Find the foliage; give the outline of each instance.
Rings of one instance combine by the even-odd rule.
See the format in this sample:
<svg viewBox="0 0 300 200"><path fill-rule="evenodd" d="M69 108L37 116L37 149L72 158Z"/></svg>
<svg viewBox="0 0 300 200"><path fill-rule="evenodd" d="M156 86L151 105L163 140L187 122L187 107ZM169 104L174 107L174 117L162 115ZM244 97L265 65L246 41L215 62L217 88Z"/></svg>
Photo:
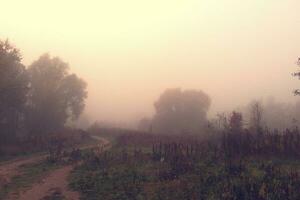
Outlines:
<svg viewBox="0 0 300 200"><path fill-rule="evenodd" d="M42 132L47 133L59 130L64 126L68 119L77 119L84 107L84 101L87 96L86 87L86 83L74 74L68 74L68 65L57 57L51 58L47 53L30 65L28 71L31 83L30 87L27 119L31 132L38 134Z"/></svg>
<svg viewBox="0 0 300 200"><path fill-rule="evenodd" d="M207 125L207 120L206 116L211 103L211 101L208 95L201 91L189 90L182 91L179 89L168 89L161 95L154 105L156 113L153 119L153 131L155 132L172 134L177 133L197 133L201 130Z"/></svg>
<svg viewBox="0 0 300 200"><path fill-rule="evenodd" d="M258 133L262 131L263 123L262 125L263 113L262 103L258 101L253 101L250 105L250 117L249 128Z"/></svg>
<svg viewBox="0 0 300 200"><path fill-rule="evenodd" d="M21 63L21 56L18 49L14 47L7 41L4 42L0 40L0 130L1 128L0 135L1 138L0 143L9 142L14 139L17 133L21 129L20 124L23 118L23 113L28 89L28 80L27 73L24 66Z"/></svg>
<svg viewBox="0 0 300 200"><path fill-rule="evenodd" d="M82 165L77 167L72 173L71 184L72 188L81 192L83 199L136 199L163 200L168 199L172 200L193 199L223 199L227 200L238 199L254 200L293 199L300 199L300 194L298 190L300 183L300 178L298 172L300 166L299 157L292 156L290 161L287 157L289 151L283 151L279 154L267 154L273 151L262 150L253 151L257 145L256 141L246 148L252 149L246 156L231 152L226 152L230 149L235 152L243 151L243 145L237 146L241 132L215 140L204 140L200 138L191 137L189 140L186 135L181 141L179 136L162 136L142 134L127 134L119 137L115 146L108 152L102 153L90 152L87 156ZM290 139L289 133L285 133L280 137L284 142ZM264 142L274 139L272 135L265 135ZM273 143L265 147L269 148L278 144Z"/></svg>
<svg viewBox="0 0 300 200"><path fill-rule="evenodd" d="M4 183L2 186L0 181L0 199L4 199L8 194L12 192L17 193L22 189L31 187L33 183L35 183L41 180L41 178L51 171L57 168L59 166L43 161L35 163L29 164L28 164L20 166L18 170L19 174L13 177L12 178L8 183Z"/></svg>
<svg viewBox="0 0 300 200"><path fill-rule="evenodd" d="M7 41L0 41L0 138L0 155L8 153L13 154L19 151L19 145L26 146L29 143L33 143L38 141L37 147L44 145L49 133L58 133L63 129L68 121L77 119L84 109L84 103L87 96L86 83L74 74L70 74L68 65L60 59L56 57L52 58L47 54L41 56L38 60L34 62L26 69L21 62L21 55L18 49L14 47ZM28 150L30 151L32 147L31 145ZM21 142L27 143L25 145Z"/></svg>
<svg viewBox="0 0 300 200"><path fill-rule="evenodd" d="M295 76L299 78L300 80L300 71L293 73L293 76ZM299 89L295 89L297 90L294 90L294 94L296 95L300 95L300 90ZM298 58L297 65L300 66L300 58Z"/></svg>
<svg viewBox="0 0 300 200"><path fill-rule="evenodd" d="M243 126L243 118L241 113L236 112L232 112L232 114L229 121L229 128L233 131L238 131L242 130Z"/></svg>

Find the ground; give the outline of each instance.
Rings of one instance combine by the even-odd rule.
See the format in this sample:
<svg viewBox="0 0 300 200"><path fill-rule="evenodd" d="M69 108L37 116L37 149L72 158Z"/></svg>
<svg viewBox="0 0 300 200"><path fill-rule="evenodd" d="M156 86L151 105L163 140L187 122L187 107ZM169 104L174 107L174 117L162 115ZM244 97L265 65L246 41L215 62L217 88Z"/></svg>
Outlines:
<svg viewBox="0 0 300 200"><path fill-rule="evenodd" d="M2 186L10 182L11 178L19 174L18 168L21 166L31 163L37 162L45 158L45 155L38 155L40 156L35 156L28 158L19 159L5 162L0 164L0 186Z"/></svg>
<svg viewBox="0 0 300 200"><path fill-rule="evenodd" d="M4 189L0 189L0 199L17 200L41 200L60 199L77 200L80 196L78 192L72 191L69 188L68 184L68 179L69 175L72 170L76 165L76 163L69 164L57 166L44 166L43 162L45 161L46 155L40 155L36 156L33 156L29 158L16 160L11 161L0 164L0 186ZM108 145L109 141L99 137L92 137L95 139L102 145ZM82 149L88 149L97 146L97 144L92 146L91 145L83 147ZM35 177L34 179L31 177Z"/></svg>
<svg viewBox="0 0 300 200"><path fill-rule="evenodd" d="M54 171L48 176L43 179L41 183L35 184L31 189L26 191L23 193L17 198L15 199L22 200L35 200L48 199L52 197L53 196L60 196L62 200L63 199L74 200L78 200L79 196L78 192L70 191L68 187L68 183L67 179L69 174L73 167L73 166L69 165L61 168Z"/></svg>

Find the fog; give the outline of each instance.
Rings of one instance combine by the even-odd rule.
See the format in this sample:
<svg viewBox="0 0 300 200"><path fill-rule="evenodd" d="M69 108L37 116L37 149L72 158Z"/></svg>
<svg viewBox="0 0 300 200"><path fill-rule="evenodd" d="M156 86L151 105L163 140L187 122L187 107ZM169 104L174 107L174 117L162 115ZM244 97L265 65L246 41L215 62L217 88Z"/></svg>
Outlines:
<svg viewBox="0 0 300 200"><path fill-rule="evenodd" d="M272 96L280 102L292 103L298 100L291 91L299 87L299 80L290 76L297 68L296 61L300 52L300 18L299 14L300 2L296 0L279 1L275 0L224 0L152 1L122 0L104 1L37 1L33 0L23 1L10 0L1 3L0 26L0 38L7 38L21 50L24 65L29 65L43 53L48 52L54 56L58 56L69 63L71 69L88 83L88 97L84 114L91 121L103 121L124 124L131 124L143 117L152 116L154 112L153 104L166 88L196 89L204 91L213 99L209 115L213 117L217 112L234 110L249 103L253 99L266 99Z"/></svg>

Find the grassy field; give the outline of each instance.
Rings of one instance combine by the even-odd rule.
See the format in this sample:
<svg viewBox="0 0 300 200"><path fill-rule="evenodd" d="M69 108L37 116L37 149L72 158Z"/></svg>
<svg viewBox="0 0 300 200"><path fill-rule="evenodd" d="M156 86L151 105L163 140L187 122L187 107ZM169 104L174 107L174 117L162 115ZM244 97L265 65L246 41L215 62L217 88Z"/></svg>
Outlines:
<svg viewBox="0 0 300 200"><path fill-rule="evenodd" d="M226 158L226 156L221 156L216 153L213 146L197 151L186 145L195 140L188 138L166 138L135 135L129 136L128 140L122 136L109 151L101 154L91 152L86 157L82 165L74 169L70 180L71 187L81 193L83 199L91 200L95 199L112 200L128 199L129 200L162 200L209 199L213 200L224 199L246 199L270 200L277 199L300 199L300 193L298 189L300 186L300 180L298 172L300 168L300 160L296 158L291 158L276 156L255 155L251 156ZM150 144L155 141L162 141L156 145ZM162 150L165 146L166 150Z"/></svg>
<svg viewBox="0 0 300 200"><path fill-rule="evenodd" d="M60 166L56 164L52 164L48 162L43 160L36 163L27 164L25 165L19 166L17 173L18 175L13 176L10 181L10 182L6 184L1 188L0 189L0 199L5 199L5 197L9 194L14 193L14 195L18 195L18 192L25 189L29 188L35 183L39 181L44 177L48 175L47 174L53 170L57 169Z"/></svg>
<svg viewBox="0 0 300 200"><path fill-rule="evenodd" d="M0 199L5 199L9 195L18 196L20 191L24 191L30 188L35 184L39 182L46 177L53 171L60 168L73 163L74 159L72 159L72 151L75 149L86 149L81 152L89 151L89 149L98 144L98 141L90 137L86 137L80 144L78 143L72 147L66 146L62 149L61 148L60 154L55 156L58 160L53 160L53 156L46 151L37 153L32 153L25 156L15 156L9 160L4 162L0 162L0 168L8 168L9 171L12 171L12 174L7 175L4 173L4 177L0 177ZM49 196L48 199L59 199L59 191L53 191L54 196L52 197ZM23 163L24 160L26 164L20 164L16 164L20 162Z"/></svg>

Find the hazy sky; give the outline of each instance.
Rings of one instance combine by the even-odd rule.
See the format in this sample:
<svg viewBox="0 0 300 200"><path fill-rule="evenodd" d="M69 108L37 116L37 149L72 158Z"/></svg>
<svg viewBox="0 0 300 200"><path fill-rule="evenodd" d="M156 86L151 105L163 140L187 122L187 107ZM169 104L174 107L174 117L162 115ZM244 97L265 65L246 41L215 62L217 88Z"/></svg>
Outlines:
<svg viewBox="0 0 300 200"><path fill-rule="evenodd" d="M27 65L47 51L54 56L58 56L69 63L72 69L89 83L89 95L86 111L93 119L123 121L135 119L153 112L153 102L165 88L176 87L192 89L202 89L213 98L212 114L219 110L228 110L247 103L252 99L273 96L281 100L290 101L297 99L290 91L300 85L300 81L292 78L291 73L297 69L295 62L300 54L300 0L146 0L71 0L2 0L0 16L0 38L7 38L19 48L23 55L23 62Z"/></svg>

